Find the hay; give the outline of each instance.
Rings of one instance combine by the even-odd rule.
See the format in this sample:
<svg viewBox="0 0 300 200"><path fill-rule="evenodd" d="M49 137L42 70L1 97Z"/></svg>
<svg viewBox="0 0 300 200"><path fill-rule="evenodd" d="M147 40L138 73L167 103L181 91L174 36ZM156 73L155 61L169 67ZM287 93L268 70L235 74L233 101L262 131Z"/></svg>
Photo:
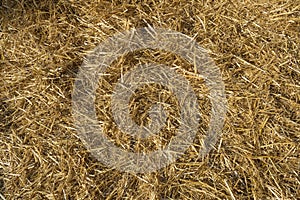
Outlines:
<svg viewBox="0 0 300 200"><path fill-rule="evenodd" d="M184 1L147 1L138 2L128 1L55 1L37 0L9 1L1 1L0 58L0 198L5 199L207 199L296 199L300 197L300 65L299 45L300 41L300 8L298 0L275 1ZM228 111L222 137L218 141L215 149L203 160L197 158L201 138L196 139L194 144L184 156L175 163L155 173L134 175L106 167L90 155L76 133L71 112L71 94L76 74L86 54L112 34L136 27L143 27L149 25L175 30L194 38L202 47L206 48L221 70L226 89L228 104ZM176 120L170 120L170 126L156 139L135 144L129 138L118 131L112 122L105 94L109 94L120 73L121 68L127 70L136 63L154 61L171 66L188 79L197 93L203 117L200 130L207 130L210 106L203 80L196 78L193 68L174 55L167 52L152 50L125 55L111 66L110 75L99 81L99 87L97 97L97 108L98 118L104 122L107 133L119 146L130 151L152 150L166 144L176 127ZM147 123L147 116L141 117L160 94L171 104L169 113L176 119L177 108L176 102L168 91L156 85L141 87L136 99L132 101L132 112L135 116L134 120L140 124Z"/></svg>

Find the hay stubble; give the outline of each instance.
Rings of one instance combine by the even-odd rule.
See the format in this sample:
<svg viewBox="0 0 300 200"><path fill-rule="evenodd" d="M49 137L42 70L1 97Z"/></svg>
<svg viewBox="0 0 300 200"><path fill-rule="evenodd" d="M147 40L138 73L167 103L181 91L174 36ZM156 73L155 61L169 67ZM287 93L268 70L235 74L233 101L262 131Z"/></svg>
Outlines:
<svg viewBox="0 0 300 200"><path fill-rule="evenodd" d="M300 35L300 12L299 1L175 1L144 1L140 2L124 1L13 1L8 5L3 2L1 7L0 60L0 194L7 199L114 199L122 198L137 199L295 199L300 197L300 150L299 146L300 136L300 57L299 53ZM135 27L142 27L148 24L175 30L195 38L200 45L209 50L211 56L221 70L226 89L228 104L228 111L223 133L214 150L203 160L197 160L197 152L201 139L195 141L195 145L177 162L155 173L144 175L134 175L120 172L106 167L93 158L79 139L73 125L73 119L71 115L71 93L76 74L86 54L98 44L115 33ZM130 63L154 60L173 67L189 79L197 92L201 109L204 114L203 123L204 131L209 115L209 103L205 96L206 90L198 86L203 84L189 67L172 55L162 52L158 55L154 52L140 52L116 63L115 72ZM108 126L108 135L112 134L112 139L120 138L119 143L131 150L130 142L126 147L126 137L121 135L114 135L114 129ZM99 84L99 100L106 97L101 95L101 88L110 89L112 83L108 81L106 85ZM109 118L100 110L97 117L109 123ZM133 102L132 108L139 109L138 103L147 105L144 99ZM155 141L149 146L155 148L161 141ZM140 88L141 95L150 88ZM98 101L98 108L107 106ZM117 76L109 77L115 81ZM142 143L137 149L142 148Z"/></svg>

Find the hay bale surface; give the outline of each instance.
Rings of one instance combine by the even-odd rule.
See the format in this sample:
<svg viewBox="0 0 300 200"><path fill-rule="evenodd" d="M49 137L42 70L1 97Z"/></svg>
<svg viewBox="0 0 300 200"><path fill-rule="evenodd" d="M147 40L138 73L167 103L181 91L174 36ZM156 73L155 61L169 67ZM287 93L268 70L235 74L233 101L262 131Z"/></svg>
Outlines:
<svg viewBox="0 0 300 200"><path fill-rule="evenodd" d="M0 16L0 183L0 199L263 199L295 199L300 198L300 62L300 8L298 0L246 1L193 1L179 0L157 1L153 0L135 1L99 1L69 0L65 1L27 0L19 1L1 1ZM88 152L75 131L71 110L71 95L76 74L87 53L108 37L114 34L135 27L143 27L148 25L175 30L194 38L203 47L207 49L221 71L225 85L228 104L228 110L222 136L208 156L203 159L197 159L197 153L201 145L201 138L196 139L194 144L180 160L154 173L134 175L109 168L99 162ZM109 94L120 76L120 70L128 70L136 64L152 61L165 64L174 68L190 81L197 94L202 118L199 130L200 136L206 133L209 119L210 104L206 87L193 71L193 67L179 57L168 52L153 50L147 50L125 55L110 66L109 75L100 80L96 103L98 118L105 126L106 133L116 144L129 151L145 151L154 150L168 142L178 125L178 109L174 96L164 88L154 84L140 88L132 99L131 112L134 120L141 125L145 124L149 118L145 114L151 105L161 97L168 104L169 124L160 134L159 138L133 143L131 138L117 129L110 116Z"/></svg>

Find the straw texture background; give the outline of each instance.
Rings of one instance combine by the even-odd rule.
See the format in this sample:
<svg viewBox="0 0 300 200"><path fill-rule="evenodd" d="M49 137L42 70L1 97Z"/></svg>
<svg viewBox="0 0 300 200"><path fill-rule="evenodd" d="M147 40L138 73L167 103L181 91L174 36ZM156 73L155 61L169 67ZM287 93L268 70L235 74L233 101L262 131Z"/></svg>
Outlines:
<svg viewBox="0 0 300 200"><path fill-rule="evenodd" d="M300 199L300 46L300 0L241 0L201 0L161 0L124 1L80 0L53 1L39 0L1 0L0 5L0 192L0 199L192 199ZM200 147L199 138L183 157L167 167L154 173L135 175L118 171L105 166L92 157L78 137L71 112L71 95L76 74L86 54L108 37L116 33L136 27L143 27L148 25L175 30L194 38L201 46L207 49L221 71L226 90L228 109L222 136L208 156L203 159L197 159L197 152ZM125 71L137 64L151 61L165 64L174 68L189 80L198 97L203 119L198 133L205 134L209 119L210 105L205 86L193 71L193 67L179 57L168 52L153 50L146 50L125 55L112 64L107 76L99 81L96 104L98 119L103 122L106 133L119 147L131 151L150 151L167 144L179 122L175 120L179 109L173 96L167 89L155 84L140 88L132 99L131 112L134 120L141 125L148 122L147 109L160 98L169 105L169 125L159 134L164 140L154 139L132 144L126 135L117 129L111 118L109 98L114 84L120 76L121 69Z"/></svg>

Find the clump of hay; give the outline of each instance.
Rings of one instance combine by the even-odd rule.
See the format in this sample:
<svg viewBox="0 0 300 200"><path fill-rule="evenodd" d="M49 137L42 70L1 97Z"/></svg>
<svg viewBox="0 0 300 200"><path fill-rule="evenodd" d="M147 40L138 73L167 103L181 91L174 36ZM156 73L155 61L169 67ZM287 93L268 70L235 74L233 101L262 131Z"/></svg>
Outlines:
<svg viewBox="0 0 300 200"><path fill-rule="evenodd" d="M299 46L300 40L300 9L298 1L200 1L145 1L141 2L121 1L33 1L2 1L1 11L0 44L0 177L0 198L5 199L212 199L295 199L300 196L300 147L300 66ZM108 37L116 33L135 27L143 27L148 25L175 30L194 38L200 45L209 50L212 57L222 72L228 103L228 111L222 136L212 152L203 160L197 160L197 148L200 148L200 139L195 141L195 145L178 161L155 173L135 175L118 171L105 166L92 157L80 140L75 130L71 110L71 94L77 71L87 53ZM120 73L121 68L128 69L138 62L156 61L174 67L188 79L198 95L202 119L201 130L206 130L208 125L210 106L203 80L197 79L191 67L170 53L145 50L121 58L112 65L107 77L99 81L99 87L96 105L99 120L105 122L107 134L121 146L130 151L141 149L147 145L155 150L155 140L136 144L126 143L126 135L122 136L111 121L106 96L110 92ZM178 111L171 94L156 85L139 88L136 99L132 101L132 113L137 123L147 123L147 116L141 117L147 110L147 106L156 100L159 93L169 100L171 116L175 116ZM170 121L170 132L162 132L163 140L158 142L166 143L176 126L176 121Z"/></svg>

